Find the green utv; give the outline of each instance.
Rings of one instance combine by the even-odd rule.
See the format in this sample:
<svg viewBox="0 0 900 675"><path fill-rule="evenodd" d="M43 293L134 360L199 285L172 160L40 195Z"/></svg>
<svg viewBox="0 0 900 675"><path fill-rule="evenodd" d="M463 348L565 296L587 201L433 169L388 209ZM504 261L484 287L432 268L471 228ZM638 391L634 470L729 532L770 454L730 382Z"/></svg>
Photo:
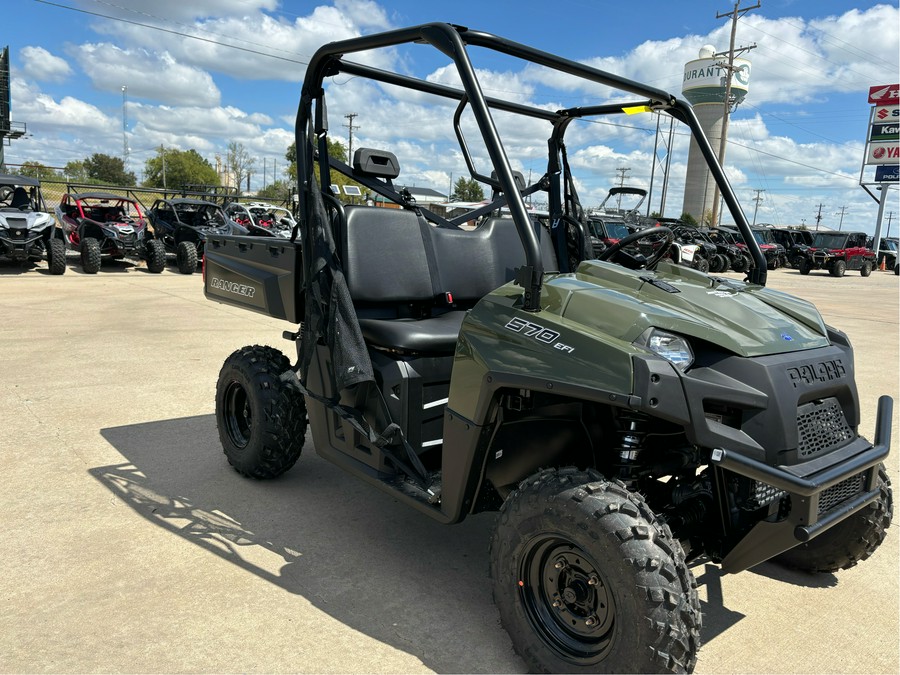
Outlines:
<svg viewBox="0 0 900 675"><path fill-rule="evenodd" d="M860 416L852 347L809 303L765 288L766 262L691 106L669 93L483 32L447 24L430 24L326 44L310 59L295 125L301 217L290 241L210 234L205 257L206 296L303 325L283 336L297 345L297 363L271 347L245 346L226 359L216 387L216 419L226 458L240 474L254 478L276 478L298 461L309 423L316 453L442 523L455 523L476 512L500 511L489 551L494 600L515 648L532 670L569 672L691 672L697 660L702 612L690 563L702 556L735 573L773 558L808 572L834 571L864 560L881 544L892 515L892 492L882 463L889 451L892 399L879 399L874 444L858 434ZM631 247L649 231L631 233L593 260L564 140L569 125L627 109L672 115L693 134L756 263L746 284L664 262L672 232L653 227L654 246ZM493 189L490 203L453 218L419 205L393 183L401 168L394 154L361 147L347 164L328 157L325 79L334 90L363 83L375 99L399 98L399 110L430 98L444 111L471 177ZM517 61L628 96L620 102L557 110L485 94L469 55ZM453 86L376 68L378 50L424 49L438 49L455 68ZM503 126L519 135L545 126L548 151L546 172L529 185L512 167L498 130ZM392 208L341 204L328 189L333 171L347 175ZM403 135L431 124L396 114L389 117ZM525 201L533 195L548 203L549 217L532 218Z"/></svg>

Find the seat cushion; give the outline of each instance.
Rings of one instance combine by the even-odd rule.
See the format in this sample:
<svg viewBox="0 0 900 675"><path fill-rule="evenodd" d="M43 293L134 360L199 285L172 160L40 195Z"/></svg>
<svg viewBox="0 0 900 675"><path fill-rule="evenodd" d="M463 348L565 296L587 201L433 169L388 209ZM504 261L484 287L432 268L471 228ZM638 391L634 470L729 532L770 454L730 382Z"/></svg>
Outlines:
<svg viewBox="0 0 900 675"><path fill-rule="evenodd" d="M435 353L450 353L454 352L462 321L466 316L466 311L451 311L433 318L416 320L396 319L392 320L376 319L360 319L359 324L366 342L372 345L411 351Z"/></svg>

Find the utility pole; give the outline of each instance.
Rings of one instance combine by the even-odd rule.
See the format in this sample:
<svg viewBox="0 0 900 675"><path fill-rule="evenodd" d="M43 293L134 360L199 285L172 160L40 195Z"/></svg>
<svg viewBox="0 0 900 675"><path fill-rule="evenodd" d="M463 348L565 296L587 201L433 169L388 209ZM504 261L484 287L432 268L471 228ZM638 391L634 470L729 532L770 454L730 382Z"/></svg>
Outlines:
<svg viewBox="0 0 900 675"><path fill-rule="evenodd" d="M165 191L167 187L166 182L166 169L165 150L164 145L160 144L160 150L162 162L162 170L163 190Z"/></svg>
<svg viewBox="0 0 900 675"><path fill-rule="evenodd" d="M122 94L122 124L123 146L123 152L122 156L123 162L123 169L127 170L127 165L129 150L127 140L127 85L123 85L121 88Z"/></svg>
<svg viewBox="0 0 900 675"><path fill-rule="evenodd" d="M724 100L724 115L718 157L719 162L724 168L725 154L729 117L731 110L731 88L734 66L736 31L738 19L745 13L761 6L760 2L750 7L740 8L741 0L737 0L731 12L717 14L716 19L731 17L732 21L729 49L727 53L728 59L727 65L721 65L726 71L726 88ZM719 188L717 183L713 194L711 226L715 228L718 224L719 212ZM739 51L745 51L754 47L743 48ZM716 54L716 56L723 56L726 54Z"/></svg>
<svg viewBox="0 0 900 675"><path fill-rule="evenodd" d="M818 206L818 212L816 218L816 231L818 231L820 222L822 219L822 209L825 205L820 203Z"/></svg>
<svg viewBox="0 0 900 675"><path fill-rule="evenodd" d="M763 189L755 189L756 195L754 198L755 206L754 210L753 223L754 227L756 225L756 221L758 208L759 204L762 200L760 193L767 191Z"/></svg>
<svg viewBox="0 0 900 675"><path fill-rule="evenodd" d="M618 175L619 173L619 187L623 187L626 173L631 170L630 167L619 167L615 169ZM617 210L621 211L621 195L618 195L617 200Z"/></svg>
<svg viewBox="0 0 900 675"><path fill-rule="evenodd" d="M839 214L836 213L835 215L840 215L839 227L839 231L841 231L842 227L842 221L847 208L846 206L842 206L840 210Z"/></svg>
<svg viewBox="0 0 900 675"><path fill-rule="evenodd" d="M350 121L344 125L348 130L348 159L347 163L352 166L353 158L353 129L359 129L359 127L354 125L352 120L359 115L356 113L350 113L343 116Z"/></svg>

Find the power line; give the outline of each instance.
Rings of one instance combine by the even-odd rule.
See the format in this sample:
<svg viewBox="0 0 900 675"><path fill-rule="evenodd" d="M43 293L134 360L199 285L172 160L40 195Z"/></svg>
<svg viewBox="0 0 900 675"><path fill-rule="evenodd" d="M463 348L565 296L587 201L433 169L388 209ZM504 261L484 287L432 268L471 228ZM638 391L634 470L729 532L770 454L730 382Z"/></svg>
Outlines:
<svg viewBox="0 0 900 675"><path fill-rule="evenodd" d="M122 17L118 17L52 2L48 0L33 0L36 2L63 9L138 26L170 34L193 39L200 41L275 59L302 65L308 65L308 61L297 60L231 44L225 43L195 35L127 19Z"/></svg>

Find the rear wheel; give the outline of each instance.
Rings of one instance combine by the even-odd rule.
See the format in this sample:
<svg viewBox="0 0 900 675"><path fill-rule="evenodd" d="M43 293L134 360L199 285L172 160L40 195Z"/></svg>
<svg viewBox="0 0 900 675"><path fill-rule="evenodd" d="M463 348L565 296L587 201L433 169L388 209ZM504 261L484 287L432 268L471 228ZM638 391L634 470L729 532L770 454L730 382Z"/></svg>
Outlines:
<svg viewBox="0 0 900 675"><path fill-rule="evenodd" d="M843 277L845 273L846 269L846 265L845 261L841 260L836 260L832 265L829 271L832 276L837 277Z"/></svg>
<svg viewBox="0 0 900 675"><path fill-rule="evenodd" d="M523 482L506 500L491 545L491 568L494 598L504 625L516 650L535 672L691 672L696 662L702 616L695 584L679 542L673 538L668 527L660 523L643 499L620 484L606 481L597 472L567 468L544 470Z"/></svg>
<svg viewBox="0 0 900 675"><path fill-rule="evenodd" d="M179 271L183 274L193 274L196 270L198 260L197 247L193 242L183 241L177 245L176 252L176 261Z"/></svg>
<svg viewBox="0 0 900 675"><path fill-rule="evenodd" d="M227 460L242 475L259 479L274 478L284 473L296 463L302 451L307 426L305 401L301 393L281 379L281 375L291 368L286 356L274 348L256 345L239 349L227 358L219 374L216 391L216 419L219 434Z"/></svg>
<svg viewBox="0 0 900 675"><path fill-rule="evenodd" d="M101 264L101 251L99 243L96 238L88 237L81 240L80 248L82 267L85 274L95 274L100 270Z"/></svg>
<svg viewBox="0 0 900 675"><path fill-rule="evenodd" d="M165 269L166 259L166 254L164 246L162 242L155 239L149 239L145 245L145 252L148 271L152 273L160 273Z"/></svg>
<svg viewBox="0 0 900 675"><path fill-rule="evenodd" d="M66 251L64 241L52 237L49 241L49 246L47 252L48 265L50 274L55 275L60 275L65 273L66 269Z"/></svg>
<svg viewBox="0 0 900 675"><path fill-rule="evenodd" d="M883 463L878 470L878 485L880 489L880 495L878 499L860 511L834 526L808 542L797 546L775 557L773 561L788 567L815 573L826 573L849 568L866 559L881 545L892 519L892 492L890 480Z"/></svg>

